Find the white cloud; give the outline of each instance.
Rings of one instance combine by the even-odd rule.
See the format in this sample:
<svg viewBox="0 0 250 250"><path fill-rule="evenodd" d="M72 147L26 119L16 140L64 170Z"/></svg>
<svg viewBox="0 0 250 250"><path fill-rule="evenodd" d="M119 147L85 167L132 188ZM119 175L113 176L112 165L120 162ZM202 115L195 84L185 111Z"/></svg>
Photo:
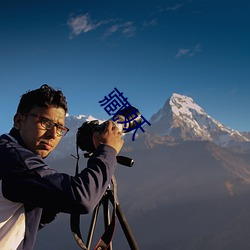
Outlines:
<svg viewBox="0 0 250 250"><path fill-rule="evenodd" d="M192 56L198 53L202 52L201 45L199 44L197 44L194 48L189 55L190 56Z"/></svg>
<svg viewBox="0 0 250 250"><path fill-rule="evenodd" d="M91 16L87 13L87 14L80 15L75 17L72 17L68 19L67 23L71 30L70 37L71 39L83 33L86 33L95 30L101 26L112 22L116 22L117 20L110 19L108 20L104 20L98 21L92 20ZM136 33L136 28L133 22L129 21L123 23L115 24L110 27L106 30L106 32L103 37L111 36L112 34L120 32L124 37L131 37L135 35Z"/></svg>
<svg viewBox="0 0 250 250"><path fill-rule="evenodd" d="M105 24L111 21L112 20L104 20L97 22L92 20L89 14L88 13L86 14L80 15L76 17L70 17L67 23L71 30L70 38L72 38L81 34L82 33L86 33L92 31Z"/></svg>
<svg viewBox="0 0 250 250"><path fill-rule="evenodd" d="M184 5L182 4L176 4L170 7L167 7L166 10L169 11L175 11L179 9Z"/></svg>
<svg viewBox="0 0 250 250"><path fill-rule="evenodd" d="M154 19L147 21L149 20L147 20L143 22L143 27L153 27L157 25L158 23L157 19L156 18Z"/></svg>
<svg viewBox="0 0 250 250"><path fill-rule="evenodd" d="M136 31L136 27L134 26L132 22L127 22L123 24L122 33L123 35L127 37L131 37L135 35Z"/></svg>
<svg viewBox="0 0 250 250"><path fill-rule="evenodd" d="M175 57L178 58L184 56L192 57L193 56L198 53L202 52L201 46L202 45L198 44L193 48L192 49L188 48L180 48L178 51L178 52Z"/></svg>
<svg viewBox="0 0 250 250"><path fill-rule="evenodd" d="M136 28L133 23L129 21L121 24L116 24L111 27L108 29L107 30L104 36L105 37L113 35L115 33L120 32L123 36L128 37L130 37L135 36L136 32Z"/></svg>
<svg viewBox="0 0 250 250"><path fill-rule="evenodd" d="M188 49L186 49L180 48L177 54L176 53L176 57L179 57L184 56L188 54L190 50Z"/></svg>

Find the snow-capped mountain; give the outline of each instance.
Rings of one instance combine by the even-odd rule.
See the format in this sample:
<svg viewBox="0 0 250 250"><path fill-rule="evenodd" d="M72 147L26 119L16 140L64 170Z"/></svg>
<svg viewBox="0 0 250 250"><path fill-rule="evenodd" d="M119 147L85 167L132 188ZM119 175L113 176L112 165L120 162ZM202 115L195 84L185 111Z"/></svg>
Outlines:
<svg viewBox="0 0 250 250"><path fill-rule="evenodd" d="M155 114L150 119L151 126L147 126L144 135L146 135L147 144L158 143L163 143L177 141L209 141L221 146L230 146L236 143L250 143L250 139L248 133L241 133L224 125L210 116L197 104L194 101L191 97L174 93L166 102L164 106ZM78 129L84 122L94 120L99 120L100 124L105 121L89 115L81 115L75 116L71 115L67 115L66 120L66 126L70 128L70 130L66 136L54 151L53 154L53 159L68 154L75 154L76 150L76 134Z"/></svg>
<svg viewBox="0 0 250 250"><path fill-rule="evenodd" d="M164 106L155 114L151 118L149 122L151 122L150 133L157 134L161 136L168 136L175 140L194 141L192 140L210 141L218 145L222 146L226 146L233 142L250 142L249 138L245 136L241 133L224 125L210 116L197 104L196 104L192 98L187 96L174 93L166 102Z"/></svg>

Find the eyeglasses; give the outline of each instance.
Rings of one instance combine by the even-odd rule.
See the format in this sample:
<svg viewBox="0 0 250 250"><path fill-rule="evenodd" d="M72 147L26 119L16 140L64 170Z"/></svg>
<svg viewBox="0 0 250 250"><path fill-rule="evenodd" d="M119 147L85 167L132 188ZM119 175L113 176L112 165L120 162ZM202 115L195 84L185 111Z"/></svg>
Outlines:
<svg viewBox="0 0 250 250"><path fill-rule="evenodd" d="M58 136L65 136L69 130L67 127L60 125L56 123L49 119L37 114L30 113L26 113L23 115L29 115L37 118L41 125L41 126L47 130L49 130L53 128L54 126L56 127L56 131Z"/></svg>

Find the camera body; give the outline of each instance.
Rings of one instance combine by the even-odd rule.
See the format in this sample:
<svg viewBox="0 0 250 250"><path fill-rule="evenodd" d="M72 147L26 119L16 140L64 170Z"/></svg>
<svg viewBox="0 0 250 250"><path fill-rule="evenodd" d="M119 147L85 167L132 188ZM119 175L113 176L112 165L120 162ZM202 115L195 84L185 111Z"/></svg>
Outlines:
<svg viewBox="0 0 250 250"><path fill-rule="evenodd" d="M77 146L83 151L87 151L89 153L94 152L95 148L92 137L93 137L93 133L96 131L101 132L99 133L103 132L106 126L107 121L101 123L97 120L92 120L94 121L88 121L83 123L81 127L79 127L77 132L76 139ZM111 121L119 128L120 132L126 133L131 131L135 129L141 122L141 118L139 110L132 106L128 107L118 111L113 117L113 118L109 120Z"/></svg>

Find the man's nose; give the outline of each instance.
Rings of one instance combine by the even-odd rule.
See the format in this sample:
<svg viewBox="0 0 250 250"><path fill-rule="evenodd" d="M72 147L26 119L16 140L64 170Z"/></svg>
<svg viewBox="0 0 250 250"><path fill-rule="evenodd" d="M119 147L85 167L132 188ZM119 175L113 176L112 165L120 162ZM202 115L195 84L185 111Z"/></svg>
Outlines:
<svg viewBox="0 0 250 250"><path fill-rule="evenodd" d="M51 138L55 139L58 135L57 132L57 127L55 126L54 125L51 129L47 130L47 134L49 134Z"/></svg>

